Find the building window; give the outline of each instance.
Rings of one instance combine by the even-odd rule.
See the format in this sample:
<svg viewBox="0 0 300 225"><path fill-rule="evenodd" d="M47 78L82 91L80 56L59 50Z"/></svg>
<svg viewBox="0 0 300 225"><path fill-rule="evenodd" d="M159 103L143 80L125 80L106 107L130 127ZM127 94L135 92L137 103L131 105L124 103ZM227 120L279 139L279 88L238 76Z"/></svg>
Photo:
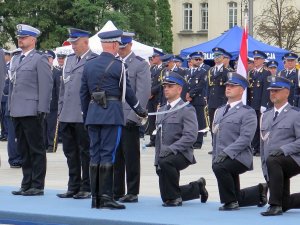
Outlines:
<svg viewBox="0 0 300 225"><path fill-rule="evenodd" d="M183 13L184 17L183 24L184 25L183 28L185 30L192 30L192 4L190 3L186 3L184 4L183 5Z"/></svg>
<svg viewBox="0 0 300 225"><path fill-rule="evenodd" d="M200 11L201 19L200 17L201 21L200 22L201 26L201 30L208 30L208 3L203 3L201 4L200 5Z"/></svg>
<svg viewBox="0 0 300 225"><path fill-rule="evenodd" d="M235 2L230 2L228 3L229 7L229 28L231 28L235 26L236 24L237 26L237 3Z"/></svg>

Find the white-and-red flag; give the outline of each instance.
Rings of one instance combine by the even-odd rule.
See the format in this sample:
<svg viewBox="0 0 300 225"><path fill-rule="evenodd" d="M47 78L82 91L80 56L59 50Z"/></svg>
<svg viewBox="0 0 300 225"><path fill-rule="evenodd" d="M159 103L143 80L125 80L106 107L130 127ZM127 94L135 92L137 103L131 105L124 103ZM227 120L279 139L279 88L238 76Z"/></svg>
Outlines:
<svg viewBox="0 0 300 225"><path fill-rule="evenodd" d="M248 37L247 20L247 16L245 16L245 25L243 31L240 48L240 50L237 67L237 73L240 74L246 78L247 78L248 60ZM246 103L246 91L245 91L243 97L243 101L245 105Z"/></svg>

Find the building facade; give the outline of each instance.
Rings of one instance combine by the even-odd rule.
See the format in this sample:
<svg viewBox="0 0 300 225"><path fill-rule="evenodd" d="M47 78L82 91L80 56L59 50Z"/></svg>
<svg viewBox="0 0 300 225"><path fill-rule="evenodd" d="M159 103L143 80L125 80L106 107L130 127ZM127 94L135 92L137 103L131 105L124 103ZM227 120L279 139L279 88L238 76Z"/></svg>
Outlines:
<svg viewBox="0 0 300 225"><path fill-rule="evenodd" d="M176 55L183 49L205 42L217 37L229 29L236 25L243 26L245 5L249 1L245 0L169 0L170 3L173 21L173 26L172 30L173 34L173 51ZM269 3L268 0L253 0L253 24L255 25L259 18L259 16ZM291 4L300 9L300 0L290 0L289 4ZM254 29L253 37L257 38Z"/></svg>

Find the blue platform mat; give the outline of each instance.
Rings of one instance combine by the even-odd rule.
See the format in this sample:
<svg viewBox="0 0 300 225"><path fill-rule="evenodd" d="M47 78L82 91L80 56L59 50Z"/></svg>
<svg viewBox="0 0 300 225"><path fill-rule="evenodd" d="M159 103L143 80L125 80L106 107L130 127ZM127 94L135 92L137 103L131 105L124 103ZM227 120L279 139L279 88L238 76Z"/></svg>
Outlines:
<svg viewBox="0 0 300 225"><path fill-rule="evenodd" d="M121 225L152 224L161 224L206 225L218 225L216 224L229 225L235 224L240 225L256 225L260 224L265 225L293 225L300 222L300 210L292 210L281 216L271 217L262 217L259 212L265 211L266 207L262 208L254 207L241 208L239 211L227 212L222 212L218 211L219 203L215 202L202 203L198 200L184 202L182 207L166 208L161 206L162 203L160 197L151 197L139 196L139 203L126 204L126 210L108 210L90 209L91 200L85 200L63 199L56 197L56 193L61 192L56 190L45 190L45 196L39 196L30 197L20 196L15 196L11 194L11 190L15 190L17 188L9 187L0 187L0 224L3 223L18 225L100 225Z"/></svg>

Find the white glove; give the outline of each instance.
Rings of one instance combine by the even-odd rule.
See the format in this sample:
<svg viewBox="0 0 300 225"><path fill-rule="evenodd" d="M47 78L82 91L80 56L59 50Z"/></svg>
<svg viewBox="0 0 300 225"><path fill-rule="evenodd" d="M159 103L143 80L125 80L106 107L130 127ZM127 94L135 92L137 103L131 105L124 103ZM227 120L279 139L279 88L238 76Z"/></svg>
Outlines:
<svg viewBox="0 0 300 225"><path fill-rule="evenodd" d="M262 106L260 108L260 112L262 113L266 111L266 107Z"/></svg>

